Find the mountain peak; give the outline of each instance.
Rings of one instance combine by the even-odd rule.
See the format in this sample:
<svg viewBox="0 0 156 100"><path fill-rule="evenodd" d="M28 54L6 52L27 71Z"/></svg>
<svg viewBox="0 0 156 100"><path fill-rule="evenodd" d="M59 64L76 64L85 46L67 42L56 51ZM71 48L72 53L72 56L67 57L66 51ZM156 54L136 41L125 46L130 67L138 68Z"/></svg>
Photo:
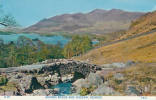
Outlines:
<svg viewBox="0 0 156 100"><path fill-rule="evenodd" d="M125 12L123 10L119 9L112 9L110 10L109 11L109 12L113 12L114 14L114 12L118 13L121 12Z"/></svg>
<svg viewBox="0 0 156 100"><path fill-rule="evenodd" d="M107 10L101 9L96 9L90 12L88 13L100 13L107 12Z"/></svg>

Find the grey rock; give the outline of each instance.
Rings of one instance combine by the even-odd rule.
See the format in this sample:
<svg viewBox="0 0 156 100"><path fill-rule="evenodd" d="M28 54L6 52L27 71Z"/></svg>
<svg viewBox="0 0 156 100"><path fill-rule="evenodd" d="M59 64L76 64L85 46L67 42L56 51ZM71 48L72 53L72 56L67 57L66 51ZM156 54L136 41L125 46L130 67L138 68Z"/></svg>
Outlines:
<svg viewBox="0 0 156 100"><path fill-rule="evenodd" d="M14 96L14 91L8 91L0 93L0 96Z"/></svg>
<svg viewBox="0 0 156 100"><path fill-rule="evenodd" d="M105 64L100 67L107 68L124 68L134 65L136 63L133 61L129 61L125 63L121 62L118 62L110 64Z"/></svg>
<svg viewBox="0 0 156 100"><path fill-rule="evenodd" d="M92 86L96 86L97 87L101 85L102 83L103 85L103 80L98 74L94 73L90 73L88 77L84 79L80 79L74 82L73 85L77 87L76 88L77 92L75 93L80 93L81 88L90 88Z"/></svg>
<svg viewBox="0 0 156 100"><path fill-rule="evenodd" d="M61 79L63 83L70 82L71 82L71 81L74 77L74 75L70 74L68 75L62 76Z"/></svg>
<svg viewBox="0 0 156 100"><path fill-rule="evenodd" d="M29 94L25 94L28 96L53 96L57 94L59 92L57 90L51 89L37 89L39 90L34 90L33 93Z"/></svg>
<svg viewBox="0 0 156 100"><path fill-rule="evenodd" d="M79 88L82 88L85 83L86 85L86 83L85 79L79 79L75 81L72 85L73 85Z"/></svg>
<svg viewBox="0 0 156 100"><path fill-rule="evenodd" d="M102 84L103 82L103 80L98 74L94 73L90 73L88 77L85 79L80 79L74 82L73 85L74 85L79 88L85 87L83 88L88 88L94 85L94 86L98 86Z"/></svg>
<svg viewBox="0 0 156 100"><path fill-rule="evenodd" d="M36 77L38 82L44 87L47 88L45 85L46 85L46 81L45 77Z"/></svg>
<svg viewBox="0 0 156 100"><path fill-rule="evenodd" d="M25 93L30 93L34 90L38 89L43 88L40 83L39 84L35 76L34 78L32 75L28 75L26 76L20 80L19 88L21 89L22 94Z"/></svg>
<svg viewBox="0 0 156 100"><path fill-rule="evenodd" d="M60 77L59 79L58 74L53 74L55 75L50 75L37 77L37 81L44 87L46 88L50 87L59 83Z"/></svg>
<svg viewBox="0 0 156 100"><path fill-rule="evenodd" d="M126 67L126 64L122 63L113 63L112 65L113 67L122 68Z"/></svg>
<svg viewBox="0 0 156 100"><path fill-rule="evenodd" d="M103 84L103 85L100 86L89 95L96 96L110 96L114 95L119 96L121 94L117 92L114 90L114 89Z"/></svg>
<svg viewBox="0 0 156 100"><path fill-rule="evenodd" d="M79 94L82 87L88 87L89 85L86 81L85 79L79 79L77 80L71 85L75 86L76 92L76 94Z"/></svg>
<svg viewBox="0 0 156 100"><path fill-rule="evenodd" d="M53 74L55 75L50 75L49 78L46 79L50 81L47 81L51 84L49 85L55 85L59 83L60 82L60 78L58 74L58 73Z"/></svg>
<svg viewBox="0 0 156 100"><path fill-rule="evenodd" d="M125 64L123 63L114 63L110 64L105 64L101 66L104 68L121 68L125 67Z"/></svg>
<svg viewBox="0 0 156 100"><path fill-rule="evenodd" d="M123 80L124 79L124 75L120 73L116 73L115 75L114 73L114 78L118 80Z"/></svg>
<svg viewBox="0 0 156 100"><path fill-rule="evenodd" d="M104 81L102 78L102 77L95 73L90 73L88 77L86 78L87 82L91 85L89 86L93 85L97 86L101 85Z"/></svg>
<svg viewBox="0 0 156 100"><path fill-rule="evenodd" d="M127 95L132 96L139 96L140 94L140 92L135 88L137 87L132 86L128 86L125 92Z"/></svg>
<svg viewBox="0 0 156 100"><path fill-rule="evenodd" d="M20 81L20 85L19 83L20 87L21 91L22 89L22 92L26 92L24 91L30 89L31 81L33 76L32 75L28 75L26 76L22 79Z"/></svg>
<svg viewBox="0 0 156 100"><path fill-rule="evenodd" d="M135 64L137 64L133 61L128 61L126 64L126 66L131 66Z"/></svg>

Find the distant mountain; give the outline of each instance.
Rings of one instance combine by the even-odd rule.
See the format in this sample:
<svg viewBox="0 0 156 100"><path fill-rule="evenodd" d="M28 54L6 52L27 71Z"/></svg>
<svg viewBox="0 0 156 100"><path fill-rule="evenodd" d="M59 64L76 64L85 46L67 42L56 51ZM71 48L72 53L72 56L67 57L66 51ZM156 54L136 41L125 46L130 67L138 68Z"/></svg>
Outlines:
<svg viewBox="0 0 156 100"><path fill-rule="evenodd" d="M153 12L150 12L146 14L143 16L142 16L134 21L132 23L129 30L126 32L128 33L121 37L122 38L126 38L133 35L140 34L146 32L148 32L155 29L156 31L156 11Z"/></svg>
<svg viewBox="0 0 156 100"><path fill-rule="evenodd" d="M34 32L45 33L50 32L48 33L55 32L59 32L78 33L108 33L117 31L124 30L128 29L132 20L134 20L143 15L144 15L144 13L138 12L129 12L117 9L107 10L97 9L87 13L66 14L61 15L52 17L47 19L44 19L33 25L23 30L26 32Z"/></svg>

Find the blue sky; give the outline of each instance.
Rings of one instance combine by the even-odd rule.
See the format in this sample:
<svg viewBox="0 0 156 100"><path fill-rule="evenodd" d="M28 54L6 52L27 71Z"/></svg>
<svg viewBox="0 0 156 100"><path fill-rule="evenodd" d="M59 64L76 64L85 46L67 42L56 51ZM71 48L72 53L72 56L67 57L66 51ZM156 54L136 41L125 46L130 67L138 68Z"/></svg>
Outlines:
<svg viewBox="0 0 156 100"><path fill-rule="evenodd" d="M101 9L106 9L108 10L113 8L126 10L129 11L137 11L146 12L156 10L156 0L0 0L0 4L3 5L3 8L5 12L10 13L15 17L19 24L20 24L23 26L28 26L36 23L44 18L52 17L53 16L62 14L67 13L87 12L88 12L98 8Z"/></svg>

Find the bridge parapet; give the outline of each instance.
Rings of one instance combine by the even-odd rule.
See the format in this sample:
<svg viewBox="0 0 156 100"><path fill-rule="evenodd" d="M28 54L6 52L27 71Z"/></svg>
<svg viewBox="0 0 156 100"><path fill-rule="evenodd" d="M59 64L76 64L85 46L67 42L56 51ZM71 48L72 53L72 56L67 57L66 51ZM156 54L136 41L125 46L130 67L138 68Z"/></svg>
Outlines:
<svg viewBox="0 0 156 100"><path fill-rule="evenodd" d="M31 65L29 65L18 67L2 68L0 69L0 73L11 73L15 72L32 74L44 74L49 73L53 74L57 72L58 74L62 76L68 74L70 74L76 72L83 74L85 76L89 74L91 72L96 72L96 70L100 70L101 68L96 65L90 64L84 62L76 61L69 59L54 59L52 60L47 60L40 63L35 64Z"/></svg>

